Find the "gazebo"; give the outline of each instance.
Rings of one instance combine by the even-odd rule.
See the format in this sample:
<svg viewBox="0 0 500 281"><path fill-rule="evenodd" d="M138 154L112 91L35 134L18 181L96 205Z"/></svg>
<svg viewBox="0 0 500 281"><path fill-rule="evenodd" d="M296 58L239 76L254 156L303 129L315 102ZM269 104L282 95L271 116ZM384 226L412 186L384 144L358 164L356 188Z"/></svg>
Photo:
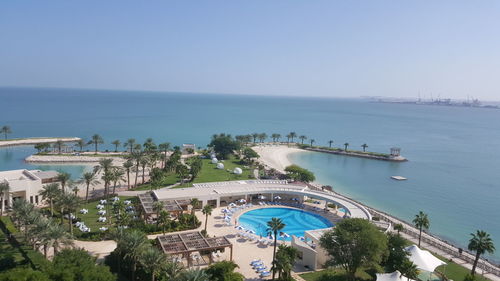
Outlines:
<svg viewBox="0 0 500 281"><path fill-rule="evenodd" d="M163 252L169 255L181 255L182 257L187 259L188 267L191 266L192 262L191 254L194 253L199 252L201 257L203 252L213 252L218 250L222 250L226 248L230 248L230 259L232 262L233 250L233 245L226 237L204 237L200 232L194 231L196 232L189 232L172 234L162 235L157 237L157 241ZM212 254L209 254L209 265L213 262Z"/></svg>
<svg viewBox="0 0 500 281"><path fill-rule="evenodd" d="M164 209L173 215L177 216L185 210L187 210L187 206L190 204L190 200L182 199L176 200L160 200L164 205ZM142 208L145 221L152 215L157 214L153 209L153 203L158 200L153 197L152 193L146 193L138 195Z"/></svg>

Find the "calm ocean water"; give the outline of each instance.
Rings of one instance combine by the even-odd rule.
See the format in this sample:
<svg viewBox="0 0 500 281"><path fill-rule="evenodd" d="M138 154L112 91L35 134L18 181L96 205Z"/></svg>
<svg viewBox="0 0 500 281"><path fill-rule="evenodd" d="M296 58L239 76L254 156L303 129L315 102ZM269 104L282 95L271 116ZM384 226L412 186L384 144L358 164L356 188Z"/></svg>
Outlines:
<svg viewBox="0 0 500 281"><path fill-rule="evenodd" d="M205 146L212 134L222 132L237 134L259 132L288 134L291 130L315 139L317 145L327 145L327 140L334 140L336 147L348 141L352 148L360 149L360 144L367 143L371 151L388 151L391 146L399 146L410 161L405 163L395 163L306 152L293 155L293 161L315 172L320 182L333 185L336 190L372 206L410 221L419 210L427 211L431 220L431 231L462 246L466 245L470 233L480 228L489 231L500 246L500 223L498 219L500 196L500 110L385 104L354 100L188 94L89 90L19 89L0 88L0 125L7 124L13 128L12 137L76 136L88 139L93 134L98 133L108 142L107 148L112 149L109 143L115 139L123 140L133 137L140 141L150 136L157 142L168 141L176 145L192 142L199 146ZM33 151L32 147L0 148L0 170L34 166L23 163L23 159ZM76 177L84 170L84 166L42 167L68 170ZM407 176L408 181L399 182L388 179L393 175Z"/></svg>

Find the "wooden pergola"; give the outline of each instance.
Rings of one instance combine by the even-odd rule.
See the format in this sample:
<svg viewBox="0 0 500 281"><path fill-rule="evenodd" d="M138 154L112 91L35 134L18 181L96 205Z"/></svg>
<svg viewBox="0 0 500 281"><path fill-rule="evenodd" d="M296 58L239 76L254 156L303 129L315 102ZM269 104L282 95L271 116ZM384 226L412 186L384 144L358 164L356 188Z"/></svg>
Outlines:
<svg viewBox="0 0 500 281"><path fill-rule="evenodd" d="M187 206L190 204L190 200L160 200L164 205L164 209L175 216L177 216L185 210L187 210ZM149 218L151 215L155 215L157 213L153 209L153 205L155 201L157 201L154 197L152 193L146 193L138 195L142 208L145 220Z"/></svg>
<svg viewBox="0 0 500 281"><path fill-rule="evenodd" d="M191 254L195 252L205 252L213 252L218 250L222 250L226 248L230 248L230 259L232 262L233 252L233 245L226 237L204 237L200 232L194 231L196 232L187 232L183 233L162 235L157 237L157 241L164 253L171 255L180 255L188 260L188 266L191 266L192 262L191 258ZM213 263L212 255L209 253L209 264Z"/></svg>

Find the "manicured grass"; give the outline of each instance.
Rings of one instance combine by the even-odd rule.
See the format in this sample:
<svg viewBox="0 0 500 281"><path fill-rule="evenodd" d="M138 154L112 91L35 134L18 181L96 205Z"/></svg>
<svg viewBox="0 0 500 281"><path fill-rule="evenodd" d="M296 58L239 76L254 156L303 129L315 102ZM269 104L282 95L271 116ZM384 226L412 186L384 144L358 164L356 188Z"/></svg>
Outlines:
<svg viewBox="0 0 500 281"><path fill-rule="evenodd" d="M146 183L143 185L139 185L138 187L131 189L134 190L150 190L164 187L172 185L180 181L180 180L179 176L174 173L170 173L164 177L161 182L158 186L152 186L151 183Z"/></svg>
<svg viewBox="0 0 500 281"><path fill-rule="evenodd" d="M82 153L78 152L70 153L63 153L59 154L57 153L39 152L41 153L36 153L33 155L40 156L56 156L75 157L79 157L83 156L90 157L98 157L102 158L113 157L123 158L129 154L114 154L96 153L98 154L90 153ZM75 153L80 153L80 155L76 155Z"/></svg>
<svg viewBox="0 0 500 281"><path fill-rule="evenodd" d="M96 207L97 204L99 204L99 199L94 201L89 201L88 203L84 204L77 209L75 216L83 222L84 222L86 226L90 228L91 233L102 233L99 229L101 227L109 227L108 222L98 222L98 218L101 216L98 213L99 210ZM78 228L74 227L73 231L75 236L81 236L84 234ZM122 201L126 200L130 200L135 197L127 196L118 196ZM89 212L86 214L81 214L80 211L82 209L88 209ZM113 209L111 204L108 211L112 214ZM91 234L85 233L86 236ZM67 220L65 225L67 226Z"/></svg>
<svg viewBox="0 0 500 281"><path fill-rule="evenodd" d="M216 164L212 164L210 159L202 159L202 168L198 175L192 183L215 182L221 181L238 180L248 180L250 175L253 179L253 167L248 168L244 168L245 165L243 164L233 156L230 156L230 158L224 161L223 159L224 169L217 169ZM236 175L231 172L237 167L241 168L243 172L241 175Z"/></svg>
<svg viewBox="0 0 500 281"><path fill-rule="evenodd" d="M333 281L337 281L346 280L343 269L327 269L325 270L324 270L300 274L300 277L307 281L314 281L318 280L321 275L329 273L336 276L330 279ZM372 278L369 274L362 270L358 270L356 274L357 280L371 280Z"/></svg>
<svg viewBox="0 0 500 281"><path fill-rule="evenodd" d="M35 269L41 269L46 267L49 262L40 252L34 250L31 246L24 244L24 238L23 234L19 232L14 225L10 217L2 217L1 220L4 227L5 225L5 229L2 227L0 231L0 258L4 263L9 259L9 254L13 259L10 260L13 261L18 265L28 265ZM20 244L15 243L11 243L6 239L7 235L7 231L11 233L14 240ZM6 258L7 260L2 260Z"/></svg>
<svg viewBox="0 0 500 281"><path fill-rule="evenodd" d="M443 273L450 279L455 281L459 281L463 280L466 275L470 273L470 270L456 263L452 262L441 256L437 255L434 255L447 263L447 265L443 265L438 267L436 270L438 272ZM477 269L476 272L475 276L477 281L486 281L489 279L484 278L477 272L481 273L481 269Z"/></svg>

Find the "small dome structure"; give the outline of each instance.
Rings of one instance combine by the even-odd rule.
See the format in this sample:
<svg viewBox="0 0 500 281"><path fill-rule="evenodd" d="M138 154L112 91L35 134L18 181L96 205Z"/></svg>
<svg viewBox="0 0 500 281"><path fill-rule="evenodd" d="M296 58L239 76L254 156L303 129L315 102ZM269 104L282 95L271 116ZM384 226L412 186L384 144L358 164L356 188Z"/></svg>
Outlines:
<svg viewBox="0 0 500 281"><path fill-rule="evenodd" d="M241 175L242 173L243 172L241 168L237 167L233 170L233 173L237 175Z"/></svg>
<svg viewBox="0 0 500 281"><path fill-rule="evenodd" d="M215 153L211 153L210 156L210 158L216 158L216 154Z"/></svg>
<svg viewBox="0 0 500 281"><path fill-rule="evenodd" d="M224 169L224 164L222 163L217 163L217 169Z"/></svg>
<svg viewBox="0 0 500 281"><path fill-rule="evenodd" d="M215 158L212 158L211 162L214 164L218 163L218 159L214 157Z"/></svg>

